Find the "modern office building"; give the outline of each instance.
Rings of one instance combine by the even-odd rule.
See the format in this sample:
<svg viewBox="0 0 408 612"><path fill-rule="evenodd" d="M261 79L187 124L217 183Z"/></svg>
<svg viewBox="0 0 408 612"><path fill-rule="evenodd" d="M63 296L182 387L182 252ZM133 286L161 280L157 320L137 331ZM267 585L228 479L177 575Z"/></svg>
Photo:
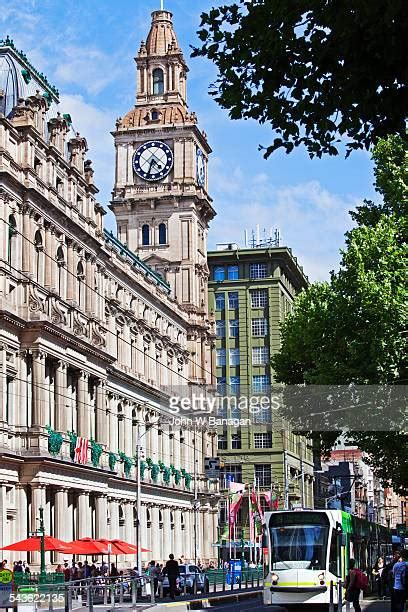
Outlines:
<svg viewBox="0 0 408 612"><path fill-rule="evenodd" d="M267 395L274 380L270 364L271 356L280 349L280 325L291 308L294 296L308 285L308 279L289 248L260 243L251 248L239 248L236 244L222 245L208 254L210 273L209 289L210 309L214 311L216 320L216 369L218 390L221 395ZM271 491L281 507L313 507L313 463L310 445L306 439L295 435L283 426L274 424L270 411L252 416L250 425L222 427L218 429L218 451L225 465L224 472L227 478L255 486L261 493ZM247 513L244 503L241 515L241 525L247 539L248 535ZM248 416L238 409L231 416Z"/></svg>
<svg viewBox="0 0 408 612"><path fill-rule="evenodd" d="M171 12L155 11L152 16L151 29L137 56L138 77L135 107L117 123L114 136L117 158L112 208L118 220L118 237L104 229L104 208L98 203L91 162L86 159L87 140L72 130L71 115L59 113L59 93L8 37L0 43L0 548L25 537L38 527L39 509L43 507L46 532L66 541L79 537L120 538L134 543L138 526L142 546L150 551L142 558L166 559L171 551L178 557L212 559L217 519L217 483L204 478L203 457L216 455L216 436L206 430L161 426L171 387L211 386L213 336L207 308L206 234L214 213L207 191L207 159L211 150L194 114L188 111L186 97L187 68L173 28ZM137 515L137 478L134 456L143 451L140 457L141 505ZM30 560L34 569L40 558L36 552Z"/></svg>

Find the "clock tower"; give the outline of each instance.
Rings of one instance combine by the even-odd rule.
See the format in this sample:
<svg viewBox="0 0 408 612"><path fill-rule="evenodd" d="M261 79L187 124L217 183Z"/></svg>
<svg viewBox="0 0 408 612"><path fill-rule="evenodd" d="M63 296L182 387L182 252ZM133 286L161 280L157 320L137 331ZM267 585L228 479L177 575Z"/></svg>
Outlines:
<svg viewBox="0 0 408 612"><path fill-rule="evenodd" d="M152 13L152 24L146 41L142 41L136 58L137 82L135 106L122 118L117 120L114 135L116 154L116 173L111 208L116 216L118 239L165 278L171 287L172 294L184 311L188 312L195 331L193 335L208 339L207 266L207 236L209 222L215 215L208 189L207 163L211 150L205 133L199 129L195 113L189 111L187 104L187 79L188 69L174 30L170 11L160 10ZM193 378L203 379L202 373Z"/></svg>

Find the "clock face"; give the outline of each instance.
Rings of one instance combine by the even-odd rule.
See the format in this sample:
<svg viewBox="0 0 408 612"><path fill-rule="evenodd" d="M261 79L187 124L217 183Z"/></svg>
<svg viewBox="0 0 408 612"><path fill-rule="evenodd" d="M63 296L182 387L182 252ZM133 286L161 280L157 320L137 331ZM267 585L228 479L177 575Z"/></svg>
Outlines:
<svg viewBox="0 0 408 612"><path fill-rule="evenodd" d="M204 186L205 182L205 161L204 156L201 150L202 149L197 148L196 153L196 167L197 181L200 186Z"/></svg>
<svg viewBox="0 0 408 612"><path fill-rule="evenodd" d="M159 181L168 175L173 165L173 154L168 145L160 141L149 141L139 147L134 154L133 159L133 168L136 174L142 179L149 181Z"/></svg>

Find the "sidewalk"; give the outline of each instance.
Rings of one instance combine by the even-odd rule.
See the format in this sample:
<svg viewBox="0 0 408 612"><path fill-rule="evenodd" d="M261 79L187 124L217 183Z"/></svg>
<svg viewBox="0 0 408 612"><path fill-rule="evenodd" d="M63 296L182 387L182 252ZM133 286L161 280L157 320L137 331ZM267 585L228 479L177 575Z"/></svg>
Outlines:
<svg viewBox="0 0 408 612"><path fill-rule="evenodd" d="M372 612L390 612L391 608L390 600L384 601L377 600L373 601L367 600L362 602L361 606L363 611Z"/></svg>

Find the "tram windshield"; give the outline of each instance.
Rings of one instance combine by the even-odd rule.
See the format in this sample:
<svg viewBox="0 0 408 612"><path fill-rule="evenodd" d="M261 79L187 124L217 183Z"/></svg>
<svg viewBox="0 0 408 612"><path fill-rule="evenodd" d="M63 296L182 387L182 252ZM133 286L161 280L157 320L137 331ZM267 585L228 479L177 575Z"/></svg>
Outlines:
<svg viewBox="0 0 408 612"><path fill-rule="evenodd" d="M271 545L271 561L273 570L285 570L302 569L321 570L326 568L327 549L329 528L326 517L317 515L311 516L311 521L306 517L302 520L290 514L281 514L282 520L276 521L281 524L275 526L273 518L279 517L271 517L270 527Z"/></svg>

